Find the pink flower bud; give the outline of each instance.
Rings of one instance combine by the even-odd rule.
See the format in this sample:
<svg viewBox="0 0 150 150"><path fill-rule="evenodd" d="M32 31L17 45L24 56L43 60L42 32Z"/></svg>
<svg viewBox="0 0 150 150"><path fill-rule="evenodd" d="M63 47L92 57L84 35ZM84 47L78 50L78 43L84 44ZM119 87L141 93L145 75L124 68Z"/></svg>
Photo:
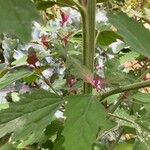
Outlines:
<svg viewBox="0 0 150 150"><path fill-rule="evenodd" d="M61 19L61 24L63 27L65 23L69 20L70 16L64 12L62 11L60 11L62 21Z"/></svg>
<svg viewBox="0 0 150 150"><path fill-rule="evenodd" d="M75 78L71 78L67 79L67 86L70 88L72 88L75 84L77 81Z"/></svg>
<svg viewBox="0 0 150 150"><path fill-rule="evenodd" d="M106 83L104 79L104 78L101 77L97 75L93 78L92 76L87 76L86 75L85 80L89 83L95 88L98 90L106 88L105 87Z"/></svg>
<svg viewBox="0 0 150 150"><path fill-rule="evenodd" d="M98 90L105 88L105 86L106 82L105 82L104 78L101 77L97 75L94 77L92 84L93 86L94 87Z"/></svg>

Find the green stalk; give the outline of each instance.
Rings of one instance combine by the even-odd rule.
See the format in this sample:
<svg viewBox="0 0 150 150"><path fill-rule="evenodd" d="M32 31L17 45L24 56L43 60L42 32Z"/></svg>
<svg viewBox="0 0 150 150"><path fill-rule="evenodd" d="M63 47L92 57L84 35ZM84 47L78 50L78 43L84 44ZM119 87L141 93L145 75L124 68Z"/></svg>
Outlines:
<svg viewBox="0 0 150 150"><path fill-rule="evenodd" d="M150 86L150 80L146 80L148 81L144 81L135 83L129 85L123 86L120 87L109 91L105 93L100 96L100 101L101 101L108 97L109 96L119 93L126 91L128 91L141 88Z"/></svg>
<svg viewBox="0 0 150 150"><path fill-rule="evenodd" d="M87 0L87 2L82 3L84 9L83 10L81 13L82 17L83 29L83 65L85 65L91 72L92 74L94 71L94 63L95 47L95 17L96 11L95 13L96 7L96 0ZM84 83L84 93L92 93L92 85L88 83Z"/></svg>

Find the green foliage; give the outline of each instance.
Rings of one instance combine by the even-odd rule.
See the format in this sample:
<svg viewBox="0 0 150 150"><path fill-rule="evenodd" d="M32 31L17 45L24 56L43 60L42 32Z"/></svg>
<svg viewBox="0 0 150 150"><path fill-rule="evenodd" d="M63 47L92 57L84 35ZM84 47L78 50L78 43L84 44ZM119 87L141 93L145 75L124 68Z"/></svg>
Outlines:
<svg viewBox="0 0 150 150"><path fill-rule="evenodd" d="M114 150L133 150L133 148L132 144L124 143L117 145Z"/></svg>
<svg viewBox="0 0 150 150"><path fill-rule="evenodd" d="M135 144L134 145L133 150L146 150L147 148L144 143L139 141L140 140L136 140Z"/></svg>
<svg viewBox="0 0 150 150"><path fill-rule="evenodd" d="M150 103L150 94L148 93L143 93L139 92L135 94L132 96L133 99L139 102L144 103Z"/></svg>
<svg viewBox="0 0 150 150"><path fill-rule="evenodd" d="M3 23L0 24L0 31L1 33L5 32L14 34L18 36L21 40L25 41L25 42L30 40L31 36L31 25L32 21L38 18L38 13L33 3L29 0L6 0L5 2L2 0L0 0L0 18L1 22L3 19Z"/></svg>
<svg viewBox="0 0 150 150"><path fill-rule="evenodd" d="M106 64L105 65L106 69L105 70L105 75L107 83L108 83L113 86L113 85L116 86L128 84L133 82L134 80L134 78L128 74L122 71L121 69L121 65L118 59L114 58L109 60L108 60Z"/></svg>
<svg viewBox="0 0 150 150"><path fill-rule="evenodd" d="M133 51L131 51L127 53L121 57L120 58L120 63L122 64L129 61L133 61L137 59L136 58L140 56L137 52Z"/></svg>
<svg viewBox="0 0 150 150"><path fill-rule="evenodd" d="M31 71L25 70L20 70L12 72L11 71L6 74L1 78L0 79L0 89L2 89L6 87L16 81L29 76L33 74Z"/></svg>
<svg viewBox="0 0 150 150"><path fill-rule="evenodd" d="M100 32L98 39L98 43L103 46L107 46L116 41L116 39L120 39L120 38L115 32L111 31L104 31Z"/></svg>
<svg viewBox="0 0 150 150"><path fill-rule="evenodd" d="M137 125L138 123L137 130L137 134L139 139L142 144L146 149L150 149L150 127L149 129L150 125L150 113L148 113L144 115L140 118L136 120Z"/></svg>
<svg viewBox="0 0 150 150"><path fill-rule="evenodd" d="M144 55L146 57L150 57L150 45L149 41L150 37L150 31L144 27L141 23L136 22L133 18L128 17L125 13L121 12L117 12L113 13L111 11L108 16L110 21L117 29L118 34L122 37L123 37L124 41L130 46L131 46L131 49L139 53L140 54Z"/></svg>
<svg viewBox="0 0 150 150"><path fill-rule="evenodd" d="M57 4L57 5L62 6L64 6L69 7L70 5L70 7L76 5L76 3L80 3L76 0L66 0L68 1L64 0L50 0L46 1L42 0L34 0L36 4L38 9L44 10L53 6ZM108 1L109 0L97 0L97 3L100 3Z"/></svg>
<svg viewBox="0 0 150 150"><path fill-rule="evenodd" d="M68 101L66 108L65 114L67 118L66 120L64 129L63 134L65 138L64 146L66 150L84 150L82 149L90 150L92 149L92 145L93 143L96 139L96 133L97 135L99 129L104 131L105 130L110 128L113 127L113 123L106 119L107 114L105 110L101 104L96 100L96 98L90 95L79 95L77 96L73 96L69 98L68 99L67 97Z"/></svg>
<svg viewBox="0 0 150 150"><path fill-rule="evenodd" d="M36 149L49 150L106 150L110 149L119 150L150 150L150 94L145 92L150 89L144 87L150 86L150 81L148 76L150 65L149 56L150 58L150 33L142 24L146 25L149 24L148 15L143 14L143 10L136 12L129 13L126 9L126 4L124 0L54 0L8 0L4 1L0 0L0 29L1 33L0 40L0 100L2 97L2 104L0 104L0 149L4 150L23 149L38 150ZM25 45L23 44L30 39L32 21L38 18L38 12L35 7L36 6L39 10L44 22L45 23L33 22L33 40ZM119 9L125 12L114 12L109 13L107 21L106 15L111 10ZM136 16L134 19L127 16ZM141 0L141 5L145 6ZM21 38L22 42L16 38ZM138 18L138 22L134 20Z"/></svg>
<svg viewBox="0 0 150 150"><path fill-rule="evenodd" d="M0 137L4 136L7 133L14 133L12 139L13 141L23 140L23 143L21 143L21 147L36 142L43 136L43 132L47 125L49 125L53 119L54 115L54 114L60 106L63 101L56 95L44 90L35 90L30 93L26 94L20 95L20 101L18 102L11 103L8 109L1 110L0 113Z"/></svg>
<svg viewBox="0 0 150 150"><path fill-rule="evenodd" d="M35 2L37 6L38 9L46 9L51 7L57 4L57 5L62 6L70 6L74 5L73 0L66 0L68 1L62 0L58 0L54 1L56 0L43 1L39 0L35 0Z"/></svg>
<svg viewBox="0 0 150 150"><path fill-rule="evenodd" d="M0 148L2 150L17 150L10 144L6 144Z"/></svg>

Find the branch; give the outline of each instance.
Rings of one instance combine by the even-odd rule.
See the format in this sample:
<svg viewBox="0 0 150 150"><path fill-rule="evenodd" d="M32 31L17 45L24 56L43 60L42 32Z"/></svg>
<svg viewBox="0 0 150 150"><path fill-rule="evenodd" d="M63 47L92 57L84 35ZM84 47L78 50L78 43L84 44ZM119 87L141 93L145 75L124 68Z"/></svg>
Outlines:
<svg viewBox="0 0 150 150"><path fill-rule="evenodd" d="M132 124L135 124L134 121L130 120L126 118L124 118L120 116L115 115L110 113L108 113L109 116L122 120L128 122Z"/></svg>
<svg viewBox="0 0 150 150"><path fill-rule="evenodd" d="M135 82L137 82L141 80L143 80L143 79L146 75L146 74L150 72L150 68L145 71L143 73Z"/></svg>
<svg viewBox="0 0 150 150"><path fill-rule="evenodd" d="M52 89L52 91L62 99L63 97L60 95L58 93L53 87L48 79L46 79L44 75L41 73L39 74L43 77L42 78L47 85Z"/></svg>
<svg viewBox="0 0 150 150"><path fill-rule="evenodd" d="M119 93L126 91L128 91L141 88L145 87L150 86L150 80L145 81L139 82L124 86L120 86L120 87L109 91L105 93L100 96L100 101L101 101L108 97L109 96Z"/></svg>

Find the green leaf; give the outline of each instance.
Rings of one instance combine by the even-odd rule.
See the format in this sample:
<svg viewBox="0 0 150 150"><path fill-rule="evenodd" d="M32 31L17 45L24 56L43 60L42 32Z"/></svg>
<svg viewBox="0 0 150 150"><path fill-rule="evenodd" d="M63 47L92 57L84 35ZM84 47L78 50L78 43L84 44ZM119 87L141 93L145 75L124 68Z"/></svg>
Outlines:
<svg viewBox="0 0 150 150"><path fill-rule="evenodd" d="M137 131L137 136L140 142L143 143L143 147L147 147L146 148L145 150L149 150L150 148L150 113L148 113L144 115L140 118L136 120L135 121L136 125L137 124L135 127Z"/></svg>
<svg viewBox="0 0 150 150"><path fill-rule="evenodd" d="M122 71L124 70L121 70L120 65L120 61L118 59L114 58L109 60L108 60L105 65L105 76L107 83L111 85L112 86L116 86L114 87L121 85L126 85L133 82L134 80L134 78L128 74Z"/></svg>
<svg viewBox="0 0 150 150"><path fill-rule="evenodd" d="M147 150L147 148L143 142L141 142L137 139L134 144L133 149L134 150Z"/></svg>
<svg viewBox="0 0 150 150"><path fill-rule="evenodd" d="M133 145L128 143L121 143L123 144L119 144L113 149L116 150L133 150Z"/></svg>
<svg viewBox="0 0 150 150"><path fill-rule="evenodd" d="M96 135L99 130L99 129L104 130L112 127L113 125L111 124L113 123L108 120L107 119L107 114L105 110L101 104L96 99L96 98L90 95L76 95L78 96L73 96L68 98L68 102L66 108L65 114L67 118L65 124L63 134L65 138L64 146L65 150L92 150L92 145L93 143L96 139Z"/></svg>
<svg viewBox="0 0 150 150"><path fill-rule="evenodd" d="M113 12L109 13L108 17L110 21L117 29L118 34L122 37L123 37L124 41L131 47L131 49L147 57L150 57L150 41L149 43L150 35L150 31L145 28L141 23L137 22L132 18L128 17L125 13L121 12L118 12L112 13Z"/></svg>
<svg viewBox="0 0 150 150"><path fill-rule="evenodd" d="M1 103L0 106L0 110L3 109L5 109L9 107L8 103Z"/></svg>
<svg viewBox="0 0 150 150"><path fill-rule="evenodd" d="M36 0L36 2L35 2L38 9L43 10L44 10L53 6L56 4L60 6L67 6L67 7L75 5L75 1L77 3L79 2L76 0L47 0L49 1ZM97 3L100 3L108 1L109 0L97 0Z"/></svg>
<svg viewBox="0 0 150 150"><path fill-rule="evenodd" d="M53 6L56 4L60 6L70 6L74 5L73 1L71 0L66 0L68 1L64 0L58 0L54 1L54 0L43 1L39 0L41 1L36 1L36 5L38 9L43 10L44 10Z"/></svg>
<svg viewBox="0 0 150 150"><path fill-rule="evenodd" d="M2 89L6 87L16 81L29 76L32 75L32 72L27 70L16 70L18 71L10 72L9 72L6 74L1 78L0 79L0 89Z"/></svg>
<svg viewBox="0 0 150 150"><path fill-rule="evenodd" d="M20 58L12 62L11 65L26 65L27 63L27 55L25 55Z"/></svg>
<svg viewBox="0 0 150 150"><path fill-rule="evenodd" d="M109 0L97 0L97 3L107 2Z"/></svg>
<svg viewBox="0 0 150 150"><path fill-rule="evenodd" d="M38 141L44 134L44 130L46 126L50 124L53 119L54 114L62 103L62 99L56 95L44 90L36 90L34 91L26 94L20 95L20 101L18 102L10 103L10 108L6 109L0 111L0 137L4 136L7 133L15 132L14 133L12 137L12 141L18 141L18 140L22 141L19 147L23 147L26 145L31 144Z"/></svg>
<svg viewBox="0 0 150 150"><path fill-rule="evenodd" d="M148 93L143 93L139 92L135 94L131 97L134 99L134 100L139 102L146 103L150 103L150 94Z"/></svg>
<svg viewBox="0 0 150 150"><path fill-rule="evenodd" d="M45 131L45 135L51 137L52 136L60 130L62 130L63 126L63 124L61 120L57 119L57 120L52 121L50 125L48 125Z"/></svg>
<svg viewBox="0 0 150 150"><path fill-rule="evenodd" d="M70 69L72 74L76 76L77 78L81 78L82 79L86 82L91 83L93 78L93 75L89 69L90 68L88 68L81 63L83 62L78 59L73 57L69 57L67 60L68 69L69 67Z"/></svg>
<svg viewBox="0 0 150 150"><path fill-rule="evenodd" d="M122 64L126 62L136 60L136 58L140 56L137 52L131 51L125 54L121 57L120 58L120 63Z"/></svg>
<svg viewBox="0 0 150 150"><path fill-rule="evenodd" d="M16 148L15 148L10 144L7 144L3 145L1 148L0 146L0 150L16 150Z"/></svg>
<svg viewBox="0 0 150 150"><path fill-rule="evenodd" d="M59 135L59 138L57 135L56 141L55 139L53 150L65 150L63 146L63 144L65 140L63 136L61 135Z"/></svg>
<svg viewBox="0 0 150 150"><path fill-rule="evenodd" d="M6 1L0 0L0 20L4 20L0 23L0 31L1 33L5 32L9 32L13 34L15 34L22 40L26 42L26 41L30 40L31 36L31 25L32 21L36 19L38 16L38 14L36 8L35 8L33 3L29 0L4 0Z"/></svg>
<svg viewBox="0 0 150 150"><path fill-rule="evenodd" d="M120 39L120 38L115 32L111 31L102 31L99 35L98 39L98 43L103 46L107 46L116 41L116 39Z"/></svg>

